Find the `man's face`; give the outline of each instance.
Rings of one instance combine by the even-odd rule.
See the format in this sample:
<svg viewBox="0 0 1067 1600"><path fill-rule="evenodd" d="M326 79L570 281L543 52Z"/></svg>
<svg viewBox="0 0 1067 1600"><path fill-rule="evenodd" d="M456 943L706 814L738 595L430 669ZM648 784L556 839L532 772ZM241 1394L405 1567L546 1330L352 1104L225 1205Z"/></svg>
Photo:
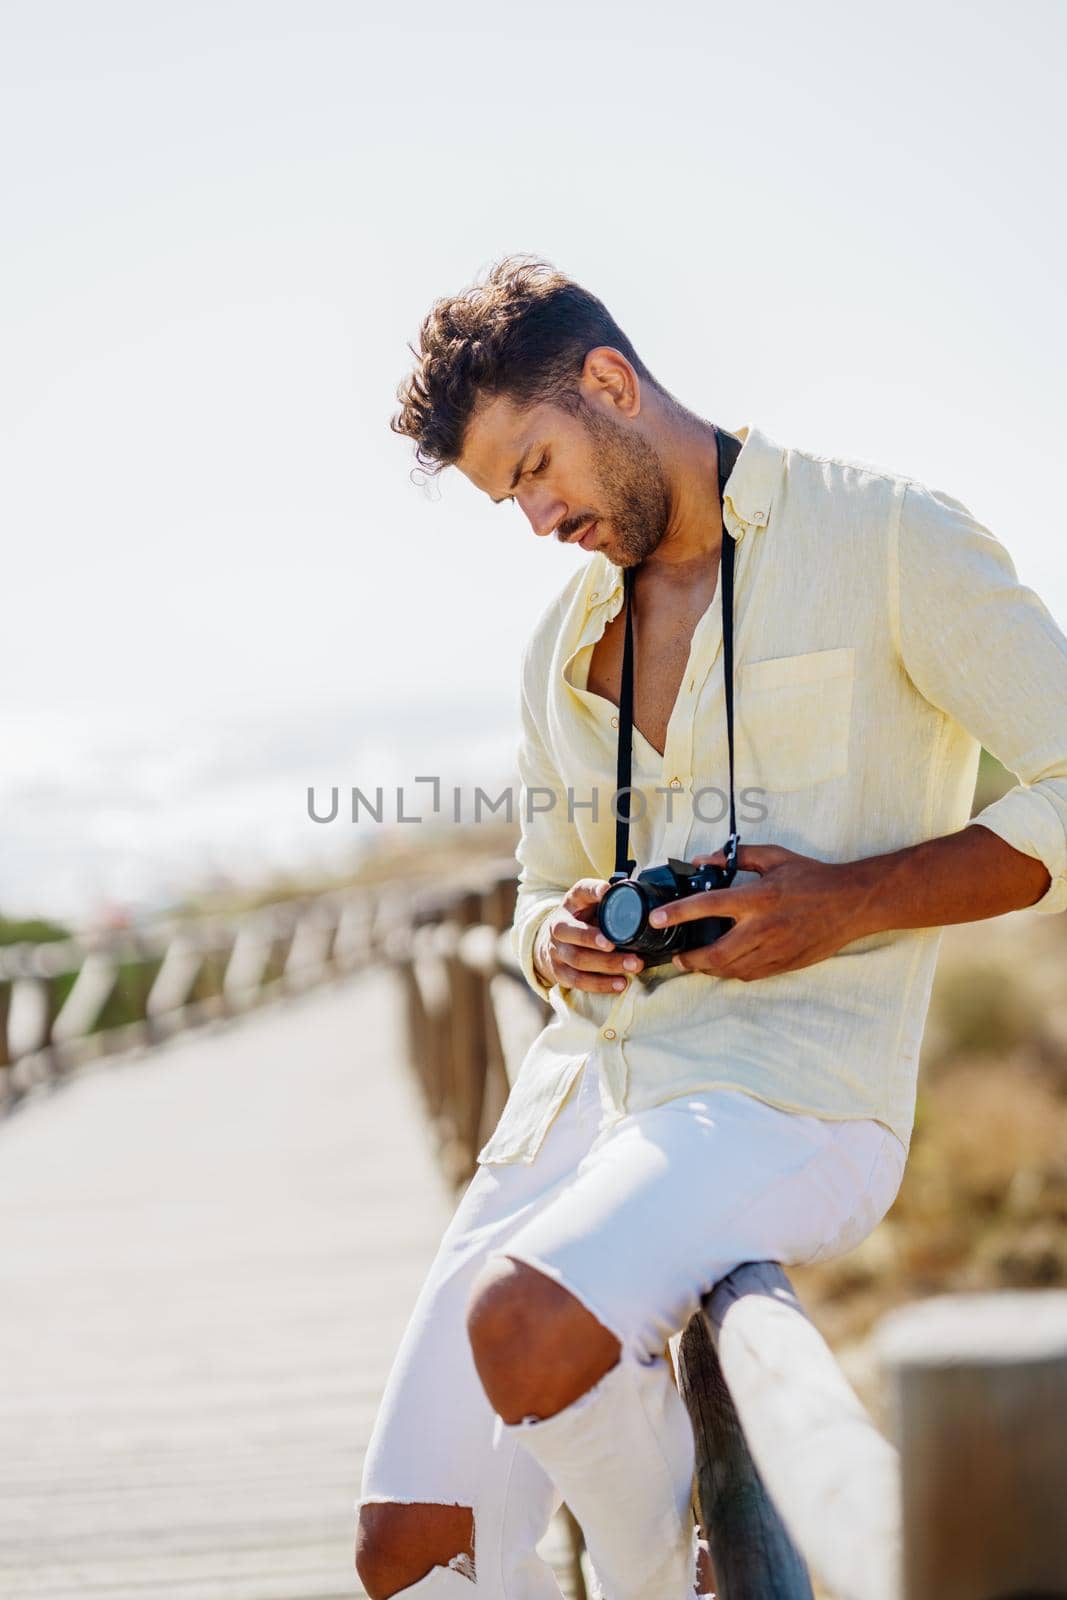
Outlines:
<svg viewBox="0 0 1067 1600"><path fill-rule="evenodd" d="M506 397L496 397L482 404L470 421L458 467L473 484L499 503L514 498L539 536L555 535L562 543L587 540L583 548L600 550L620 568L639 564L657 546L667 530L670 507L669 490L659 456L633 419L615 420L602 396L590 401L584 396L577 416L547 402L522 410Z"/></svg>

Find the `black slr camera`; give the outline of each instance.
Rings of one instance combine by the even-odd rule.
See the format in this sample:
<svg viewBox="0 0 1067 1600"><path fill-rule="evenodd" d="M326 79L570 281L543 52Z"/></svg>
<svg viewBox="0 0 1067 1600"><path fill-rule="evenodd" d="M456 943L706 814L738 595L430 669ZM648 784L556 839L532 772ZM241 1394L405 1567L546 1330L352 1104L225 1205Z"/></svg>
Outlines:
<svg viewBox="0 0 1067 1600"><path fill-rule="evenodd" d="M678 953L713 943L732 928L734 920L724 917L706 917L660 928L649 925L648 916L653 909L693 894L728 887L738 871L732 851L728 853L726 866L696 866L672 857L665 866L650 867L631 878L620 871L611 875L610 886L597 906L598 929L622 952L642 955L648 967L665 963Z"/></svg>

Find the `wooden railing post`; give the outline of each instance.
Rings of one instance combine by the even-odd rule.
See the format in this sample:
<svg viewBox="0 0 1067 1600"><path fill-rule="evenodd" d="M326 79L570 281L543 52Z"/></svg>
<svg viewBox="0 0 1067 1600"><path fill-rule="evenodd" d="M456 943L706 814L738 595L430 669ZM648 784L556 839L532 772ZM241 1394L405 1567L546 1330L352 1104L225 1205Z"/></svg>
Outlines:
<svg viewBox="0 0 1067 1600"><path fill-rule="evenodd" d="M351 894L344 902L333 947L333 958L339 972L346 974L368 964L372 958L372 935L373 901L369 890ZM405 901L410 902L410 892L406 892Z"/></svg>
<svg viewBox="0 0 1067 1600"><path fill-rule="evenodd" d="M271 908L269 921L270 929L269 950L260 977L260 994L278 995L287 989L286 969L296 929L296 917L294 909L290 905L280 904Z"/></svg>
<svg viewBox="0 0 1067 1600"><path fill-rule="evenodd" d="M775 1553L762 1496L765 1489L794 1547L836 1600L899 1600L900 1521L899 1462L893 1447L878 1433L820 1334L806 1318L780 1265L765 1262L741 1265L704 1299L705 1323L755 1468L751 1474L741 1461L736 1469L746 1488L730 1542L742 1541L745 1517L752 1519L753 1539ZM748 1573L734 1594L717 1569L723 1557L716 1548L712 1557L725 1596L807 1596L807 1588L783 1588L777 1552L763 1560L765 1588L752 1588ZM714 1541L715 1506L701 1503L709 1536ZM702 1447L709 1457L716 1446L708 1439ZM718 1391L712 1382L711 1409L715 1410ZM725 1552L726 1560L740 1559L736 1552Z"/></svg>
<svg viewBox="0 0 1067 1600"><path fill-rule="evenodd" d="M129 970L125 987L136 1026L143 1044L149 1045L155 1042L156 1035L152 1019L148 1015L147 1004L149 995L162 961L162 954L156 943L136 932L130 939L128 947Z"/></svg>
<svg viewBox="0 0 1067 1600"><path fill-rule="evenodd" d="M460 932L478 924L482 897L475 891L458 894L449 908L449 935L445 956L449 995L450 1064L449 1109L457 1140L457 1181L463 1182L474 1171L486 1071L486 1043L482 976L464 962L458 946Z"/></svg>
<svg viewBox="0 0 1067 1600"><path fill-rule="evenodd" d="M197 1015L204 1020L214 1020L226 1015L228 1000L225 984L226 970L236 942L236 930L222 922L205 931L202 942L202 961L189 999L198 1009Z"/></svg>
<svg viewBox="0 0 1067 1600"><path fill-rule="evenodd" d="M712 1555L718 1600L811 1600L812 1590L805 1565L792 1542L753 1462L703 1314L693 1316L680 1339L678 1367L679 1389L691 1417L696 1449L696 1474L702 1526Z"/></svg>
<svg viewBox="0 0 1067 1600"><path fill-rule="evenodd" d="M45 958L41 963L40 989L43 1009L40 1058L49 1079L56 1081L63 1075L63 1065L60 1043L55 1036L55 1025L64 1005L69 986L67 981L70 973ZM42 952L49 952L50 946L41 946Z"/></svg>
<svg viewBox="0 0 1067 1600"><path fill-rule="evenodd" d="M11 979L0 979L0 1111L10 1105L17 1096L12 1079L12 1059L8 1028L12 987Z"/></svg>
<svg viewBox="0 0 1067 1600"><path fill-rule="evenodd" d="M105 1007L115 990L118 981L119 965L114 950L89 950L85 955L52 1027L52 1043L57 1055L61 1055L63 1046L75 1040L84 1039L95 1028Z"/></svg>
<svg viewBox="0 0 1067 1600"><path fill-rule="evenodd" d="M902 1457L904 1556L903 1600L1065 1600L1067 1582L1067 1290L1036 1290L937 1297L890 1313L876 1332L876 1347L889 1379L894 1426Z"/></svg>
<svg viewBox="0 0 1067 1600"><path fill-rule="evenodd" d="M445 904L440 894L420 898L416 903L411 932L410 979L414 986L410 999L409 1014L417 1024L411 1045L416 1071L423 1087L429 1116L434 1123L442 1147L452 1139L454 1134L449 1103L453 1036L449 1018L447 977L444 962L438 948L438 934L444 918Z"/></svg>

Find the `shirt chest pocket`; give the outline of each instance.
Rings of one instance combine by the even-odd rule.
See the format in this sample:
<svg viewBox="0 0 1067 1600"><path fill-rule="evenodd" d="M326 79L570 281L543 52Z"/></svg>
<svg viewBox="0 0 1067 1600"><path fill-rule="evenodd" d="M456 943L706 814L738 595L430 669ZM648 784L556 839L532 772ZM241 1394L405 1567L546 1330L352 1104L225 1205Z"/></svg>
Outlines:
<svg viewBox="0 0 1067 1600"><path fill-rule="evenodd" d="M854 670L854 647L837 648L741 664L735 692L739 783L761 787L771 793L804 789L847 772Z"/></svg>

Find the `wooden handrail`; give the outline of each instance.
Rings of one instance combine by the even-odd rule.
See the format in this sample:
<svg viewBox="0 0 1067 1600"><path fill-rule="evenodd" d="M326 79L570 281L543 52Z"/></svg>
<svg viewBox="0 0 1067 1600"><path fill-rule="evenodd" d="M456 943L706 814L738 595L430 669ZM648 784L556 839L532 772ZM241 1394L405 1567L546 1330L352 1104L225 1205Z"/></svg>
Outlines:
<svg viewBox="0 0 1067 1600"><path fill-rule="evenodd" d="M838 1600L927 1600L930 1594L985 1593L980 1587L951 1588L947 1574L971 1571L954 1477L963 1391L974 1457L989 1459L1004 1443L983 1413L983 1396L993 1396L1001 1413L1022 1419L1028 1448L1013 1440L1012 1494L1013 1517L1030 1494L1026 1560L990 1505L981 1550L993 1552L980 1577L1000 1585L988 1593L1020 1594L1057 1573L1058 1594L1067 1594L1060 1516L1043 1514L1028 1486L1045 1480L1049 1461L1067 1474L1067 1295L1046 1303L1054 1357L1021 1355L1013 1367L997 1348L971 1348L966 1307L944 1315L957 1355L924 1350L932 1319L896 1322L884 1343L903 1421L906 1543L902 1592L901 1471L896 1451L877 1433L778 1265L743 1264L713 1289L681 1335L677 1377L697 1440L696 1499L712 1548L719 1600L811 1600L810 1566ZM254 1005L377 965L393 971L404 999L408 1055L447 1175L458 1188L469 1180L508 1095L515 1034L538 1031L552 1011L530 988L512 953L510 935L517 888L513 863L507 861L473 884L355 889L272 905L235 917L207 917L83 940L0 949L0 1098L10 1105L38 1084L52 1085L92 1058L143 1045L200 1022L236 1016ZM916 1486L929 1481L950 1511L934 1528ZM12 1038L12 1012L36 1003L37 1023L22 1039ZM1026 1296L995 1296L1023 1319ZM116 994L127 1010L122 1024L108 1024ZM1004 1309L987 1320L1004 1331ZM965 1383L957 1369L971 1359Z"/></svg>
<svg viewBox="0 0 1067 1600"><path fill-rule="evenodd" d="M12 1108L32 1089L52 1087L91 1061L147 1046L196 1025L238 1015L268 1000L343 976L382 959L381 945L397 907L393 897L353 888L277 903L236 915L210 915L182 920L167 918L139 928L51 942L0 947L0 1111Z"/></svg>

